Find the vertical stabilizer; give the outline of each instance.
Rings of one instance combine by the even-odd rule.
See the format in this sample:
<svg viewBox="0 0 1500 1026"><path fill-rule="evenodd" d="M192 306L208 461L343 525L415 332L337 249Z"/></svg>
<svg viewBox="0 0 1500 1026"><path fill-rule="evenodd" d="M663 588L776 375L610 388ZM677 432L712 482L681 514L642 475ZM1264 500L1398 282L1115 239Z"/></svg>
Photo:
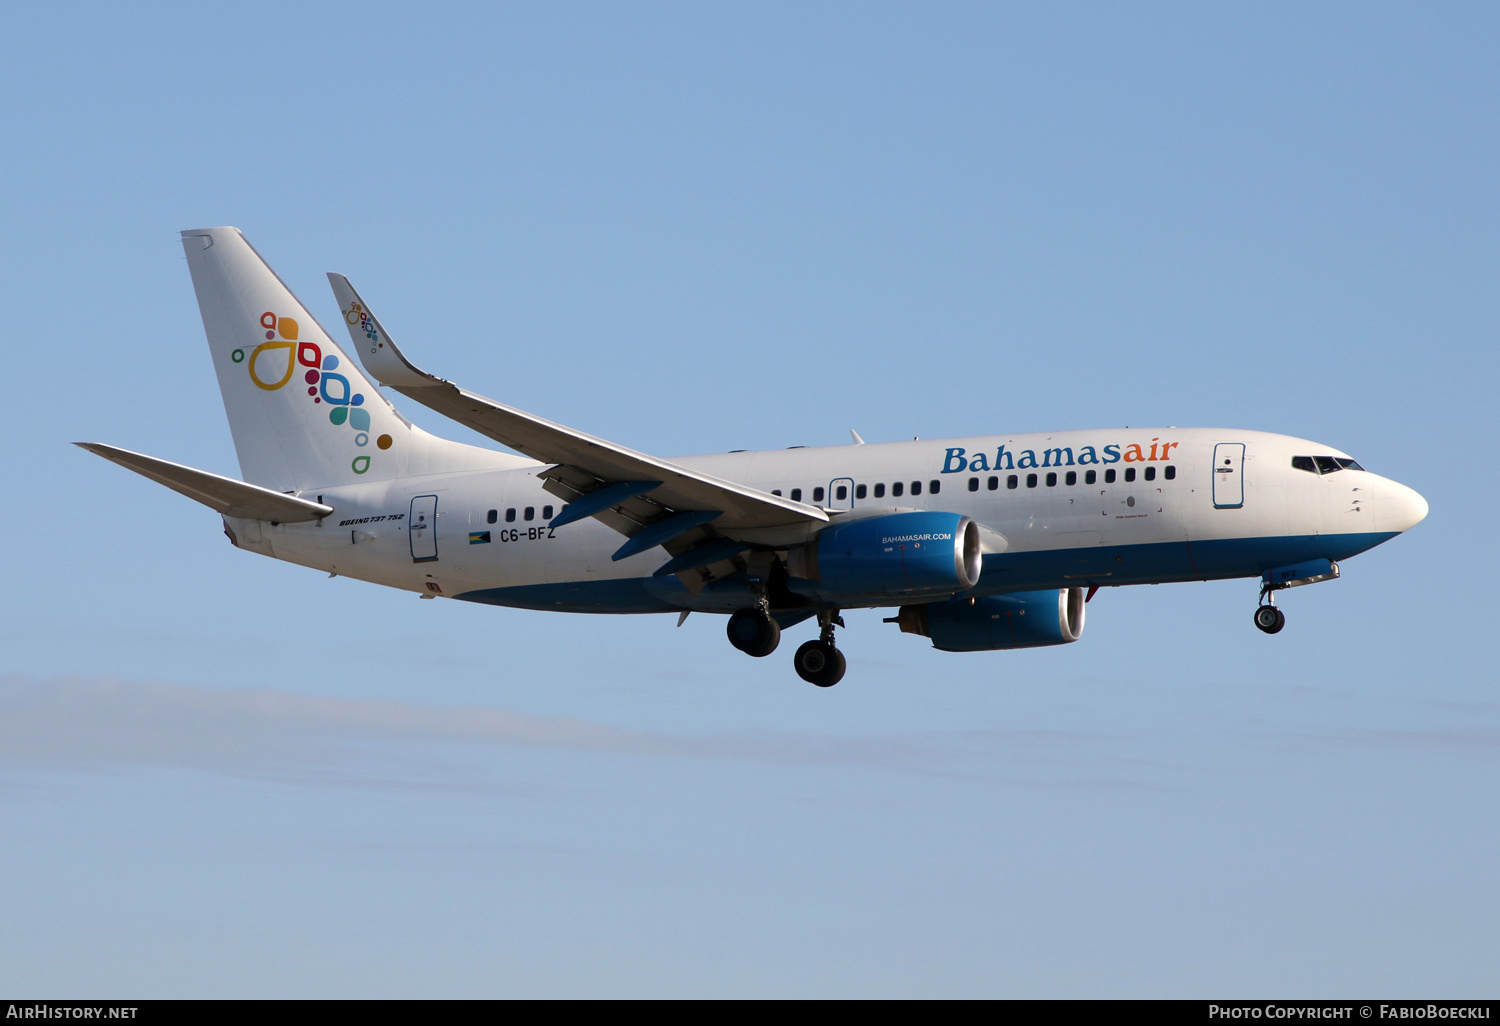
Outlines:
<svg viewBox="0 0 1500 1026"><path fill-rule="evenodd" d="M342 351L235 227L218 227L182 231L183 243L242 472L247 481L283 492L394 478L407 472L413 449L426 449L437 440L413 428L376 390L357 364Z"/></svg>

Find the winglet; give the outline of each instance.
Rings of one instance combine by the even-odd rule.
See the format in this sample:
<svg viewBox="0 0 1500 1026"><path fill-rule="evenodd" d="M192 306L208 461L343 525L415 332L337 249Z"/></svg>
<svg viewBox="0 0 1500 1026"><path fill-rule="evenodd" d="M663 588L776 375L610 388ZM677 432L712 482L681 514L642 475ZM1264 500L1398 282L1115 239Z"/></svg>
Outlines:
<svg viewBox="0 0 1500 1026"><path fill-rule="evenodd" d="M857 431L851 428L850 433L852 440L852 444L857 445L864 445L865 443L863 438L859 435Z"/></svg>
<svg viewBox="0 0 1500 1026"><path fill-rule="evenodd" d="M480 396L418 369L403 355L343 274L327 274L360 359L370 375L416 401L540 462L578 469L579 474L605 485L651 483L652 503L679 512L711 512L726 517L718 527L748 528L829 521L828 514L818 507L661 460ZM586 484L573 490L592 495L598 494ZM652 546L670 539L670 535L651 542Z"/></svg>
<svg viewBox="0 0 1500 1026"><path fill-rule="evenodd" d="M336 297L355 350L366 371L383 384L395 387L424 387L442 384L442 380L417 368L406 358L344 275L329 271L327 276Z"/></svg>

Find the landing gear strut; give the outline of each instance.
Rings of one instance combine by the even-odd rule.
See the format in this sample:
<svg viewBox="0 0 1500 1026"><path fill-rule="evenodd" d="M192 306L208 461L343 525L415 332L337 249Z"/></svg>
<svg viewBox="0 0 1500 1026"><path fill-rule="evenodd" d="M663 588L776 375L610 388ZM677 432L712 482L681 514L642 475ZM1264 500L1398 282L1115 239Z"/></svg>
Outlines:
<svg viewBox="0 0 1500 1026"><path fill-rule="evenodd" d="M1274 605L1274 594L1276 589L1268 584L1263 584L1261 591L1261 603L1257 608L1254 614L1254 622L1257 628L1267 634L1275 634L1281 631L1285 625L1286 619L1284 613Z"/></svg>
<svg viewBox="0 0 1500 1026"><path fill-rule="evenodd" d="M846 669L846 660L834 643L833 625L844 626L842 618L834 611L826 611L818 614L821 629L819 638L805 643L797 649L794 659L794 666L801 679L820 687L830 687L841 681Z"/></svg>

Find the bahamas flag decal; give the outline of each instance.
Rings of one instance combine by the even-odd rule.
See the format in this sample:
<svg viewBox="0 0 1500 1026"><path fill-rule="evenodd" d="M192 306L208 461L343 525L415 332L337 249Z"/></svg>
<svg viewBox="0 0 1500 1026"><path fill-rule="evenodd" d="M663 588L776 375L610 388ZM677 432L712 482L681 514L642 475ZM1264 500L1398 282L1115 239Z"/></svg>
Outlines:
<svg viewBox="0 0 1500 1026"><path fill-rule="evenodd" d="M479 544L487 544L491 542L491 535L489 531L483 531L481 532L470 532L468 536L470 545Z"/></svg>

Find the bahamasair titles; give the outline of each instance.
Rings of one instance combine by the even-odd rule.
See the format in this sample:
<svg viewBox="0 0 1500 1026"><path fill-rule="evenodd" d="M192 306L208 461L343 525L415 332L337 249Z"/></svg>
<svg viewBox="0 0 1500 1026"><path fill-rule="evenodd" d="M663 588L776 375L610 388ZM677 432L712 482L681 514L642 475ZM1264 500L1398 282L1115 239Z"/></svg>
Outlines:
<svg viewBox="0 0 1500 1026"><path fill-rule="evenodd" d="M1115 429L866 444L852 431L853 444L669 458L651 456L492 400L417 368L344 276L328 274L349 345L336 342L234 227L187 230L181 236L244 480L232 479L105 444L78 444L216 510L233 545L251 552L431 597L566 613L724 613L729 643L749 656L769 656L785 630L811 620L817 635L797 648L793 665L802 679L825 688L840 681L846 665L834 639L843 609L891 607L887 621L949 653L1063 645L1081 638L1087 601L1103 587L1238 578L1259 580L1255 626L1275 635L1286 621L1274 599L1284 589L1336 579L1342 562L1415 526L1429 510L1422 496L1327 445L1277 434L1216 428ZM445 440L415 426L375 384L489 437L515 454Z"/></svg>

